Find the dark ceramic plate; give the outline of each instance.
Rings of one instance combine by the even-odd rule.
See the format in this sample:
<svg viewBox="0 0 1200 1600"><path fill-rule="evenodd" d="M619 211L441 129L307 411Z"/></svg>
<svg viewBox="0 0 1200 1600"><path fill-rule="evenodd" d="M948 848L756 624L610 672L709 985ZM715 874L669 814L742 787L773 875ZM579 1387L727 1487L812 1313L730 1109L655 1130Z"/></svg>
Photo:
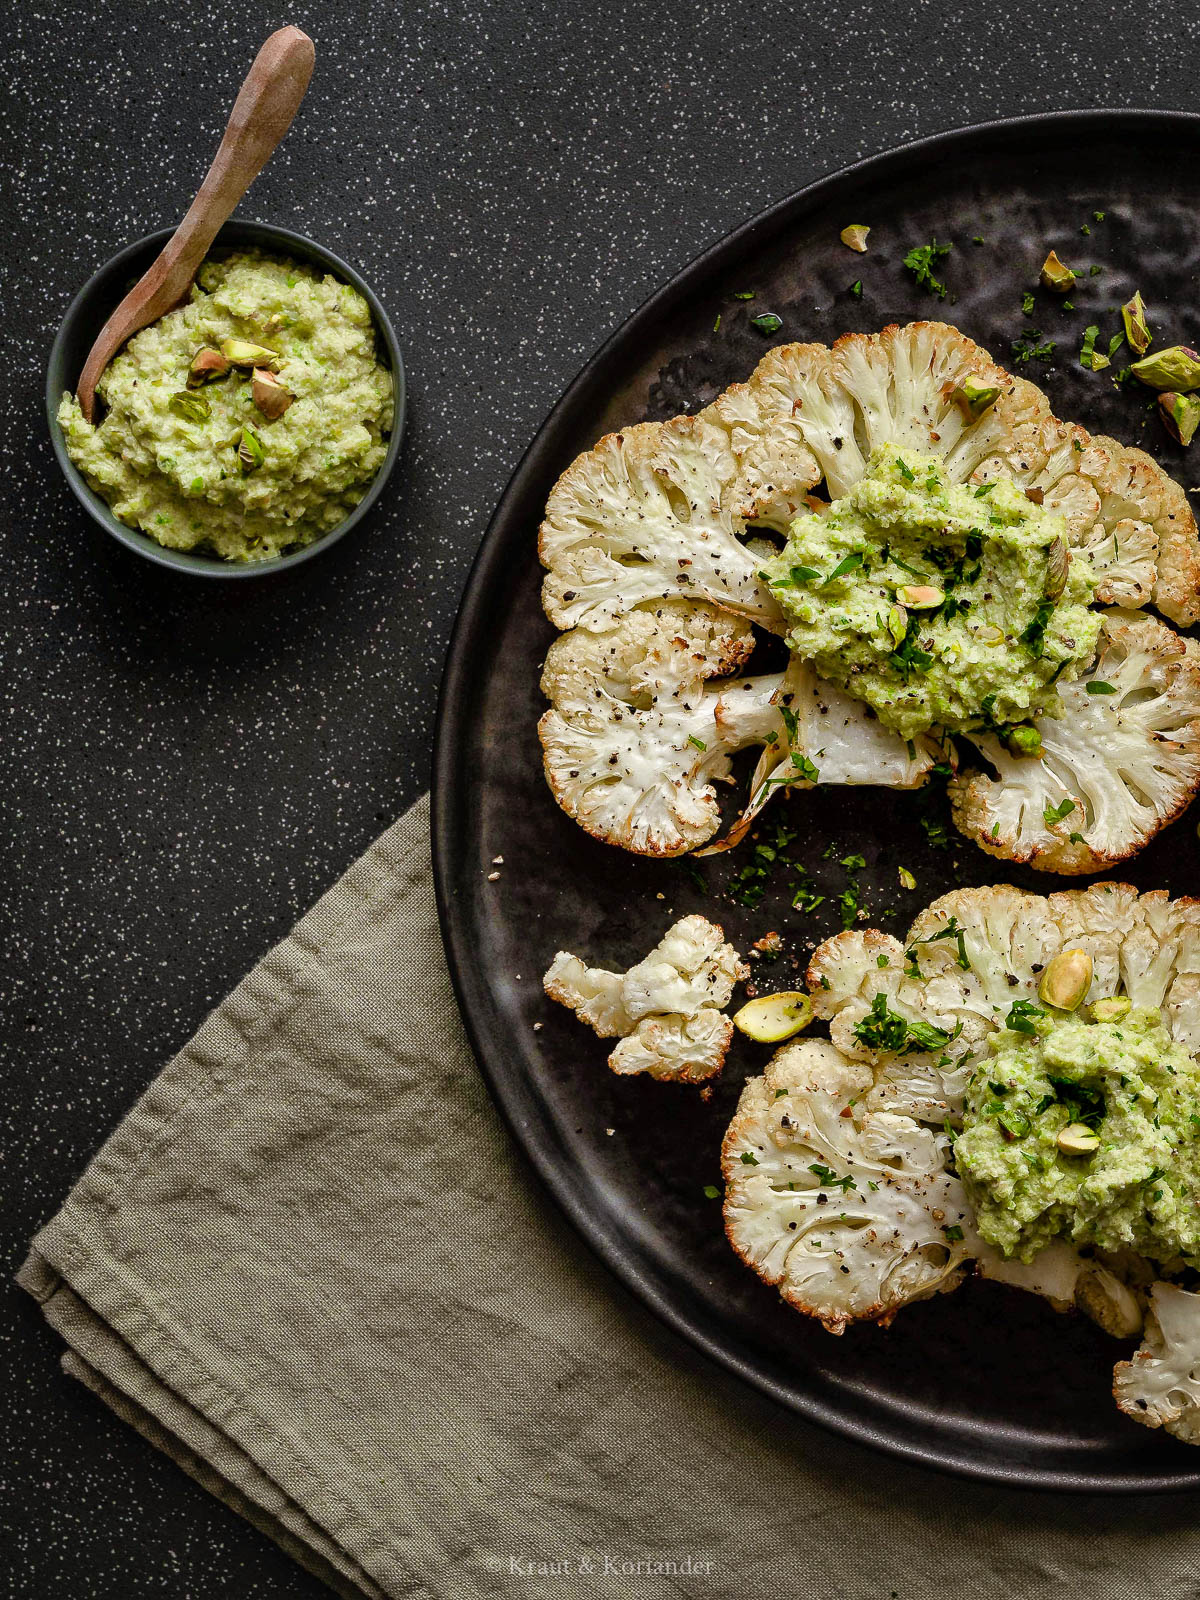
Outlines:
<svg viewBox="0 0 1200 1600"><path fill-rule="evenodd" d="M1031 1297L980 1282L904 1311L891 1329L859 1328L836 1340L784 1306L730 1251L707 1186L718 1182L718 1145L745 1076L761 1068L767 1053L740 1040L710 1100L672 1085L616 1078L604 1068L607 1047L542 995L539 977L560 947L620 968L641 957L672 918L698 909L718 918L741 950L769 928L784 929L794 958L840 926L837 898L848 877L836 858L859 851L868 864L857 876L871 922L901 929L922 905L953 886L1007 880L1047 893L1062 881L1014 869L1006 873L953 831L942 795L820 789L778 807L826 901L809 917L794 912L784 872L754 910L724 898L748 851L702 864L703 891L682 864L643 861L591 840L554 806L543 779L536 735L539 667L553 632L540 611L535 535L547 490L574 455L612 427L698 408L748 372L771 342L820 339L922 317L944 316L1008 363L1012 341L1037 329L1058 348L1017 368L1047 388L1058 414L1149 448L1185 485L1197 469L1162 434L1145 392L1124 392L1076 360L1085 326L1117 327L1113 309L1140 287L1160 344L1196 341L1200 224L1200 117L1157 113L1068 113L950 133L856 165L786 200L717 244L644 305L600 350L558 404L514 475L493 518L467 588L446 667L436 759L434 841L437 887L451 969L479 1061L500 1107L552 1193L597 1253L653 1309L702 1349L785 1405L863 1442L961 1473L1028 1486L1129 1492L1200 1487L1200 1453L1123 1419L1110 1400L1111 1368L1125 1348ZM1197 893L1195 835L1185 820L1132 863L1127 876L1140 886ZM1049 246L1082 271L1071 311L1043 292L1029 318L1021 303ZM939 304L901 266L908 249L933 239L954 244L941 269L951 293ZM837 238L850 221L871 224L870 254L852 255ZM783 319L778 334L765 338L748 319L769 310ZM918 892L899 892L897 866L916 872Z"/></svg>

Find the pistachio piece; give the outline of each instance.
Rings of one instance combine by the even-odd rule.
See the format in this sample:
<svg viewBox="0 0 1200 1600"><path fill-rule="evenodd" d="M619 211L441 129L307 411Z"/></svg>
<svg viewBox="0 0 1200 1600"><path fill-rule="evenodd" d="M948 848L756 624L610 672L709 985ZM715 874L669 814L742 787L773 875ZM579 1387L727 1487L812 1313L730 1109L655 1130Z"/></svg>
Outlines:
<svg viewBox="0 0 1200 1600"><path fill-rule="evenodd" d="M1091 1020L1096 1023L1113 1023L1121 1020L1131 1011L1132 1003L1128 996L1114 996L1095 1001L1090 1008Z"/></svg>
<svg viewBox="0 0 1200 1600"><path fill-rule="evenodd" d="M1113 1272L1095 1262L1085 1263L1077 1279L1074 1298L1077 1308L1098 1325L1101 1329L1115 1338L1130 1339L1138 1337L1143 1330L1143 1313L1136 1296Z"/></svg>
<svg viewBox="0 0 1200 1600"><path fill-rule="evenodd" d="M1065 591L1069 572L1070 556L1066 541L1061 537L1057 537L1051 544L1047 553L1047 567L1044 593L1047 599L1054 601L1059 600Z"/></svg>
<svg viewBox="0 0 1200 1600"><path fill-rule="evenodd" d="M191 361L186 382L189 388L195 388L225 376L230 370L230 361L222 351L211 347L202 347L195 355Z"/></svg>
<svg viewBox="0 0 1200 1600"><path fill-rule="evenodd" d="M1071 289L1076 281L1076 273L1059 260L1055 250L1050 250L1040 270L1040 281L1043 286L1054 292L1064 294Z"/></svg>
<svg viewBox="0 0 1200 1600"><path fill-rule="evenodd" d="M1044 502L1045 490L1039 487L1030 487L1023 490L1025 498L1034 504L1041 506Z"/></svg>
<svg viewBox="0 0 1200 1600"><path fill-rule="evenodd" d="M1004 643L1006 636L1003 629L993 624L985 624L979 630L977 636L983 644L994 647Z"/></svg>
<svg viewBox="0 0 1200 1600"><path fill-rule="evenodd" d="M1059 1150L1068 1155L1092 1155L1099 1147L1100 1142L1099 1135L1085 1123L1071 1123L1062 1128L1057 1135L1056 1143Z"/></svg>
<svg viewBox="0 0 1200 1600"><path fill-rule="evenodd" d="M795 991L783 991L751 1000L736 1013L733 1019L735 1026L743 1033L755 1041L763 1043L776 1043L787 1039L803 1030L812 1021L812 1002L806 993Z"/></svg>
<svg viewBox="0 0 1200 1600"><path fill-rule="evenodd" d="M242 427L237 448L238 461L244 474L250 472L264 465L265 455L261 441L253 430L248 427Z"/></svg>
<svg viewBox="0 0 1200 1600"><path fill-rule="evenodd" d="M955 404L967 415L973 419L979 417L993 405L999 397L1001 391L999 386L986 383L972 375L968 375L953 389L951 397Z"/></svg>
<svg viewBox="0 0 1200 1600"><path fill-rule="evenodd" d="M931 585L902 585L896 590L897 599L901 605L911 610L934 610L944 602L945 596L943 591Z"/></svg>
<svg viewBox="0 0 1200 1600"><path fill-rule="evenodd" d="M231 365L246 367L270 367L279 360L277 353L261 345L240 339L231 338L221 341L221 351Z"/></svg>
<svg viewBox="0 0 1200 1600"><path fill-rule="evenodd" d="M1134 293L1133 297L1121 307L1121 312L1126 338L1130 346L1138 356L1144 355L1150 344L1152 336L1146 320L1146 308L1139 290Z"/></svg>
<svg viewBox="0 0 1200 1600"><path fill-rule="evenodd" d="M1184 393L1200 388L1200 353L1187 346L1173 346L1147 356L1132 364L1130 371L1142 383L1157 390Z"/></svg>
<svg viewBox="0 0 1200 1600"><path fill-rule="evenodd" d="M1035 725L1028 723L1022 723L1009 726L1003 734L1003 742L1013 755L1035 757L1043 755L1043 746L1041 734Z"/></svg>
<svg viewBox="0 0 1200 1600"><path fill-rule="evenodd" d="M887 622L888 632L898 648L903 642L907 632L908 617L905 609L898 605L892 607L889 612Z"/></svg>
<svg viewBox="0 0 1200 1600"><path fill-rule="evenodd" d="M854 224L843 228L840 233L840 240L850 249L858 253L865 253L867 249L867 240L870 230L869 226L858 224Z"/></svg>
<svg viewBox="0 0 1200 1600"><path fill-rule="evenodd" d="M253 370L251 391L255 406L268 421L274 421L283 415L295 398L276 376L266 369L257 367Z"/></svg>
<svg viewBox="0 0 1200 1600"><path fill-rule="evenodd" d="M1160 417L1168 433L1182 446L1189 446L1200 424L1200 399L1192 395L1170 392L1160 393L1157 401Z"/></svg>
<svg viewBox="0 0 1200 1600"><path fill-rule="evenodd" d="M206 421L212 412L208 401L202 396L185 390L174 393L168 402L169 410L175 415L194 423Z"/></svg>
<svg viewBox="0 0 1200 1600"><path fill-rule="evenodd" d="M1093 963L1091 955L1079 948L1071 948L1062 951L1047 964L1039 981L1038 994L1043 1003L1057 1010L1073 1012L1081 1005L1091 985L1093 973Z"/></svg>

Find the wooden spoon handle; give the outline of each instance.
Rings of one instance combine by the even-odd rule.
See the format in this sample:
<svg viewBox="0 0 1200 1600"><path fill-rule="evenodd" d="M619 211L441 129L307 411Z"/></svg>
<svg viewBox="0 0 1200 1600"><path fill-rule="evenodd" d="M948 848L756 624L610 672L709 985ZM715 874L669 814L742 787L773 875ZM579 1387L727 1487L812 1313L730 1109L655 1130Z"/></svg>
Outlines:
<svg viewBox="0 0 1200 1600"><path fill-rule="evenodd" d="M110 316L93 346L78 381L77 395L85 418L94 420L95 386L108 362L132 335L185 300L196 273L216 235L289 128L311 78L315 56L312 40L297 27L288 26L272 34L261 47L236 99L222 141L195 200L163 250Z"/></svg>

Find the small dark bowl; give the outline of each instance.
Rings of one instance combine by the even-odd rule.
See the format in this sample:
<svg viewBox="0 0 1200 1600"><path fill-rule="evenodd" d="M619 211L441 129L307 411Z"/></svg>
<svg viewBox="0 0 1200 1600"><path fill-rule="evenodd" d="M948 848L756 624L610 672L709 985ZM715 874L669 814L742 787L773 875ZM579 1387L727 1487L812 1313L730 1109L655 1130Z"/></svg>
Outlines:
<svg viewBox="0 0 1200 1600"><path fill-rule="evenodd" d="M329 549L364 518L379 496L400 452L406 404L405 378L399 345L385 310L370 287L349 264L307 238L283 228L259 222L234 220L223 226L212 250L253 247L313 264L354 287L368 302L375 327L377 358L392 371L394 393L394 419L385 459L363 497L344 520L304 548L258 562L234 563L215 556L167 549L141 531L122 524L101 497L92 491L68 455L56 414L64 391L73 391L87 354L107 317L160 251L174 230L163 229L126 247L98 271L72 301L54 343L47 372L46 403L52 443L59 464L73 493L91 517L123 545L163 567L206 578L256 578L305 562Z"/></svg>

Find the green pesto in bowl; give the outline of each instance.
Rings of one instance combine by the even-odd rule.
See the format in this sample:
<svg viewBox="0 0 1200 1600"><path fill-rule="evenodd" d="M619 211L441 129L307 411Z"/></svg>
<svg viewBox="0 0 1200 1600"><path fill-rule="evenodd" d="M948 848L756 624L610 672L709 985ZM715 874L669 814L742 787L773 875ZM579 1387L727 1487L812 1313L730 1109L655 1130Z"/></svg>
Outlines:
<svg viewBox="0 0 1200 1600"><path fill-rule="evenodd" d="M248 248L211 258L202 265L188 302L137 334L107 367L97 387L105 412L97 427L86 422L73 395L64 392L56 414L70 459L122 524L144 533L165 549L205 555L233 564L261 563L304 548L347 520L387 460L394 405L392 373L378 360L371 309L360 291L314 265ZM188 378L199 350L239 355L207 382ZM258 349L250 361L239 346Z"/></svg>

